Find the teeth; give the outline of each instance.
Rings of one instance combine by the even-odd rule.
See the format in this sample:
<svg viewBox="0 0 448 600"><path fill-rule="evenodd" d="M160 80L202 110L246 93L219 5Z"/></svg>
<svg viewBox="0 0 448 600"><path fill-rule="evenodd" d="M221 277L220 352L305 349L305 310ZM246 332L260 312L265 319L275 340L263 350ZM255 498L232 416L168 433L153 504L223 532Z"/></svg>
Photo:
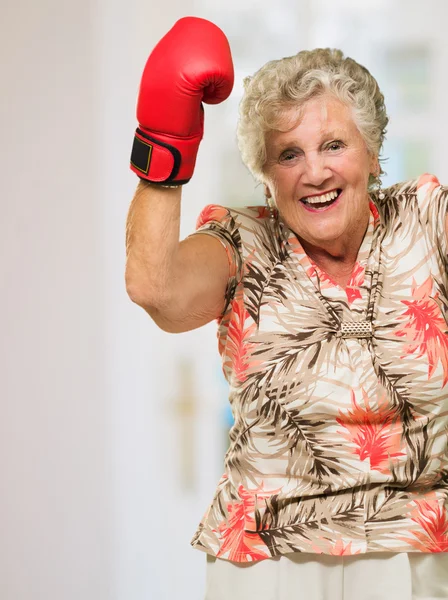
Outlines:
<svg viewBox="0 0 448 600"><path fill-rule="evenodd" d="M304 201L310 204L315 204L319 203L328 202L336 198L338 194L339 193L335 190L332 191L327 193L319 196L314 196L303 198L302 201Z"/></svg>

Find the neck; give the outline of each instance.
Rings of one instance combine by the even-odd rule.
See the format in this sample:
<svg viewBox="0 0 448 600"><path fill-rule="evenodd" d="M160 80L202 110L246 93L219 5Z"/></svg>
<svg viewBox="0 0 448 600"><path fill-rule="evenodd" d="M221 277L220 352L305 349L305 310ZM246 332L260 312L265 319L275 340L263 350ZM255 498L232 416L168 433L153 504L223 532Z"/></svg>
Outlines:
<svg viewBox="0 0 448 600"><path fill-rule="evenodd" d="M365 216L365 222L363 228L358 228L358 232L353 232L343 238L316 246L301 238L299 239L306 253L315 263L324 268L329 265L333 265L340 269L350 271L357 259L360 248L368 227L369 219L369 212Z"/></svg>

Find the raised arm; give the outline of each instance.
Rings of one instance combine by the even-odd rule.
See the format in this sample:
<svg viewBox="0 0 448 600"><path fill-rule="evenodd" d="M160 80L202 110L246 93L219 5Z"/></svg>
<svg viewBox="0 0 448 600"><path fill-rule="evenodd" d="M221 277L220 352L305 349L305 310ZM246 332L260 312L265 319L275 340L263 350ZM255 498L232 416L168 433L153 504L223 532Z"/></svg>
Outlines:
<svg viewBox="0 0 448 600"><path fill-rule="evenodd" d="M136 130L131 158L131 168L142 180L138 186L128 214L126 244L127 253L126 286L130 298L145 309L158 325L166 331L179 332L196 328L218 317L224 308L226 287L229 277L229 264L225 250L219 241L207 235L198 235L179 242L181 186L189 181L193 173L198 149L203 133L204 112L202 102L217 103L227 99L233 85L233 68L229 45L223 32L209 21L191 17L179 20L153 50L144 69L137 106L137 115L139 126Z"/></svg>
<svg viewBox="0 0 448 600"><path fill-rule="evenodd" d="M181 188L173 189L156 187L141 181L138 186L128 214L126 242L127 253L126 276L127 292L131 299L145 310L162 329L171 332L182 332L197 328L218 317L224 309L226 288L229 277L229 264L225 250L218 240L206 235L196 235L179 242Z"/></svg>

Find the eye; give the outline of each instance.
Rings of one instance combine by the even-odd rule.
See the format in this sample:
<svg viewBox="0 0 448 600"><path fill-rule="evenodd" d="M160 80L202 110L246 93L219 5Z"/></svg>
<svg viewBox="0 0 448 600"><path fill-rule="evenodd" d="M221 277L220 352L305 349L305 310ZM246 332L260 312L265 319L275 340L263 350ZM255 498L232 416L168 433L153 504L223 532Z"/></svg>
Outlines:
<svg viewBox="0 0 448 600"><path fill-rule="evenodd" d="M292 150L288 150L284 152L283 152L280 157L280 162L289 162L293 160L297 157L297 152L296 152Z"/></svg>
<svg viewBox="0 0 448 600"><path fill-rule="evenodd" d="M344 146L343 142L339 140L336 140L331 142L327 145L327 149L333 152L342 149Z"/></svg>

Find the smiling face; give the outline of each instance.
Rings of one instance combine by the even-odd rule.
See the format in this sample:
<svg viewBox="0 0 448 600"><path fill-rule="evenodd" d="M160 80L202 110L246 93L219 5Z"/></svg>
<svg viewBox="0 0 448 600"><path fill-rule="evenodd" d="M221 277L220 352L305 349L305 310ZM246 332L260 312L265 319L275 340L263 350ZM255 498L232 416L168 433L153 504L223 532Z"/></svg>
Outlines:
<svg viewBox="0 0 448 600"><path fill-rule="evenodd" d="M267 179L266 192L273 197L280 213L289 228L295 232L306 250L324 251L338 258L356 255L367 227L369 215L368 190L369 173L379 173L378 159L370 154L347 106L332 96L321 96L310 100L304 105L298 125L288 131L272 131L267 134L266 142L267 156L264 172ZM285 116L293 116L289 109Z"/></svg>

